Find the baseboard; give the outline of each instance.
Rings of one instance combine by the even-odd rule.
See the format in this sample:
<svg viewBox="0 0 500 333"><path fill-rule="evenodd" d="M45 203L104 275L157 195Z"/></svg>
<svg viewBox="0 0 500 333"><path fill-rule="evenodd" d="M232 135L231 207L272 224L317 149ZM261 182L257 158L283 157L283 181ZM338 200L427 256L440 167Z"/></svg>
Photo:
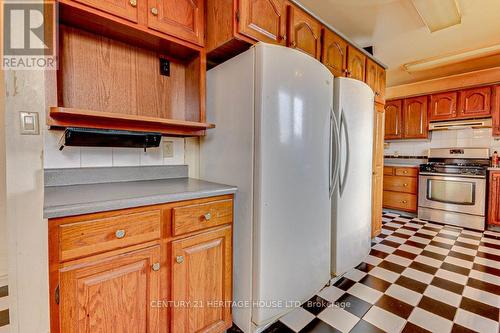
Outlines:
<svg viewBox="0 0 500 333"><path fill-rule="evenodd" d="M9 285L8 284L8 278L7 274L3 275L0 275L0 287L5 286Z"/></svg>

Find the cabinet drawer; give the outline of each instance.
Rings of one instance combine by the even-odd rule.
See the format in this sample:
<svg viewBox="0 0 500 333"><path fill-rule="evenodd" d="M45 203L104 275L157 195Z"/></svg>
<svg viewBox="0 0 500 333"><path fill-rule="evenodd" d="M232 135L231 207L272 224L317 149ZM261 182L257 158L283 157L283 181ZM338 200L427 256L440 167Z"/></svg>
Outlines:
<svg viewBox="0 0 500 333"><path fill-rule="evenodd" d="M385 176L383 182L383 189L388 191L401 192L417 194L417 189L418 185L417 178L412 177L394 176Z"/></svg>
<svg viewBox="0 0 500 333"><path fill-rule="evenodd" d="M69 224L64 224L59 226L59 239L60 261L65 261L107 251L155 240L160 238L160 210L104 218Z"/></svg>
<svg viewBox="0 0 500 333"><path fill-rule="evenodd" d="M393 175L394 173L394 168L392 167L386 167L385 165L384 170L384 175Z"/></svg>
<svg viewBox="0 0 500 333"><path fill-rule="evenodd" d="M398 176L417 177L418 175L418 169L416 168L406 168L402 167L404 168L395 168L395 175Z"/></svg>
<svg viewBox="0 0 500 333"><path fill-rule="evenodd" d="M383 206L387 208L391 208L411 212L416 212L417 208L417 195L413 194L394 192L384 190L383 197Z"/></svg>
<svg viewBox="0 0 500 333"><path fill-rule="evenodd" d="M185 206L174 208L172 214L172 233L175 236L212 227L220 225L232 223L233 219L233 202L230 198L226 200L223 200Z"/></svg>

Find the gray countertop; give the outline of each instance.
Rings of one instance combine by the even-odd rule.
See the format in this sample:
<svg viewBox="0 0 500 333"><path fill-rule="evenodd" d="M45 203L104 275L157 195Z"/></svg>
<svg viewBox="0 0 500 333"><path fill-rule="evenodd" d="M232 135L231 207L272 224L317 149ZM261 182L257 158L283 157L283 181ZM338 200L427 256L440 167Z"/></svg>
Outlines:
<svg viewBox="0 0 500 333"><path fill-rule="evenodd" d="M423 159L403 159L389 158L385 158L384 161L384 166L403 167L417 167L421 164L427 163L427 160Z"/></svg>
<svg viewBox="0 0 500 333"><path fill-rule="evenodd" d="M187 200L236 193L236 187L189 178L175 178L171 179L149 180L122 182L45 187L44 218L52 218L70 216L106 211Z"/></svg>

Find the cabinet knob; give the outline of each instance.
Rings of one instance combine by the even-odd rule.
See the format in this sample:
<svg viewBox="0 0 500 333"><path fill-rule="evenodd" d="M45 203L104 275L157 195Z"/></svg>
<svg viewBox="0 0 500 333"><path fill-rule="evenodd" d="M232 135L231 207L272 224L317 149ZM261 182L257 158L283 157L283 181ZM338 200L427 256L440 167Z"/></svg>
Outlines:
<svg viewBox="0 0 500 333"><path fill-rule="evenodd" d="M379 92L375 92L375 96L378 96L376 97L380 96L380 93Z"/></svg>
<svg viewBox="0 0 500 333"><path fill-rule="evenodd" d="M151 9L151 13L155 16L159 15L157 14L159 13L157 8L156 7L152 7Z"/></svg>
<svg viewBox="0 0 500 333"><path fill-rule="evenodd" d="M136 7L137 5L137 0L129 0L129 3L132 7Z"/></svg>
<svg viewBox="0 0 500 333"><path fill-rule="evenodd" d="M212 217L211 213L207 213L205 214L204 215L204 219L207 221L209 221Z"/></svg>
<svg viewBox="0 0 500 333"><path fill-rule="evenodd" d="M406 204L407 202L407 200L402 200L401 203Z"/></svg>
<svg viewBox="0 0 500 333"><path fill-rule="evenodd" d="M406 170L403 171L404 174L408 174L408 171Z"/></svg>
<svg viewBox="0 0 500 333"><path fill-rule="evenodd" d="M160 263L154 263L152 266L152 270L155 271L159 271L160 269Z"/></svg>
<svg viewBox="0 0 500 333"><path fill-rule="evenodd" d="M292 41L290 45L291 47L295 48L297 45L295 41Z"/></svg>
<svg viewBox="0 0 500 333"><path fill-rule="evenodd" d="M179 265L180 264L184 262L184 257L182 256L176 256L176 261Z"/></svg>
<svg viewBox="0 0 500 333"><path fill-rule="evenodd" d="M405 183L404 185L403 183L403 187L408 187L408 184Z"/></svg>
<svg viewBox="0 0 500 333"><path fill-rule="evenodd" d="M115 233L116 238L121 239L125 237L126 233L126 231L124 230L117 230Z"/></svg>

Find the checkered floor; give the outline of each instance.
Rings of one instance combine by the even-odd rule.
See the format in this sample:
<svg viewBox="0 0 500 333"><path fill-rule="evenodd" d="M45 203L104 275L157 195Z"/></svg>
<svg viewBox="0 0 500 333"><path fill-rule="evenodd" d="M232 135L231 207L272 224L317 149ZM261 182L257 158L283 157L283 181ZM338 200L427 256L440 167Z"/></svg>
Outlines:
<svg viewBox="0 0 500 333"><path fill-rule="evenodd" d="M499 333L500 283L500 233L487 231L482 233L449 226L439 225L386 213L383 218L382 234L376 238L370 254L363 263L347 273L333 285L324 289L308 302L282 318L265 332L314 332L318 333L341 332L464 332Z"/></svg>

